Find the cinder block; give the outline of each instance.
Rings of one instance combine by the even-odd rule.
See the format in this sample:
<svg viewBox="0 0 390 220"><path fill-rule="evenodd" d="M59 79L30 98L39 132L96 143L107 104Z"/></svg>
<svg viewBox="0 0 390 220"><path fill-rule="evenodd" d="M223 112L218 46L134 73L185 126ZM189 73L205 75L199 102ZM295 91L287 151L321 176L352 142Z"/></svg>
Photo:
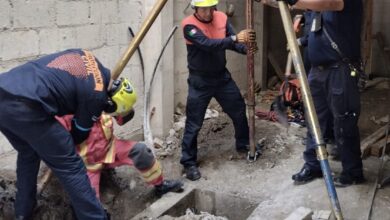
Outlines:
<svg viewBox="0 0 390 220"><path fill-rule="evenodd" d="M120 23L127 22L131 22L140 21L142 20L143 12L143 1L139 0L122 0L120 1L119 2L119 21Z"/></svg>
<svg viewBox="0 0 390 220"><path fill-rule="evenodd" d="M30 1L20 0L13 1L13 28L25 28L46 27L51 27L55 25L55 1L50 0Z"/></svg>
<svg viewBox="0 0 390 220"><path fill-rule="evenodd" d="M0 17L0 29L3 28L9 28L10 26L11 11L11 7L8 1L0 1L0 6L1 10Z"/></svg>
<svg viewBox="0 0 390 220"><path fill-rule="evenodd" d="M58 43L57 47L61 50L77 47L76 30L76 29L72 27L69 27L65 28L59 28L58 31Z"/></svg>
<svg viewBox="0 0 390 220"><path fill-rule="evenodd" d="M304 207L299 207L284 220L309 220L313 219L310 217L313 215L313 211L311 209Z"/></svg>
<svg viewBox="0 0 390 220"><path fill-rule="evenodd" d="M129 26L128 25L124 23L119 23L121 24L113 24L107 25L105 26L106 36L107 45L111 46L116 45L128 45L131 39L132 39L130 33L128 29ZM132 27L134 32L136 33L133 27Z"/></svg>
<svg viewBox="0 0 390 220"><path fill-rule="evenodd" d="M23 31L11 32L0 33L0 39L2 39L0 42L0 59L5 61L20 58L31 56L35 56L39 55L39 42L38 33L32 29L27 31Z"/></svg>
<svg viewBox="0 0 390 220"><path fill-rule="evenodd" d="M56 15L57 25L80 25L89 23L89 6L88 2L84 1L71 1L67 2L61 1L55 1L56 3Z"/></svg>
<svg viewBox="0 0 390 220"><path fill-rule="evenodd" d="M109 24L118 23L119 19L118 11L119 12L117 1L108 0L110 1L105 0L107 1L92 1L91 4L91 14L90 19L91 23L98 24Z"/></svg>
<svg viewBox="0 0 390 220"><path fill-rule="evenodd" d="M100 48L92 50L93 53L104 66L109 69L113 69L119 59L119 47L117 46L105 46Z"/></svg>
<svg viewBox="0 0 390 220"><path fill-rule="evenodd" d="M77 47L83 48L86 49L90 49L99 47L103 46L103 45L105 41L105 36L102 31L102 26L100 25L88 25L84 26L81 26L76 28L76 38L77 42L76 43Z"/></svg>
<svg viewBox="0 0 390 220"><path fill-rule="evenodd" d="M59 51L58 45L60 41L59 36L59 31L56 27L55 29L41 29L39 32L39 53L42 54L49 54L57 51L58 49Z"/></svg>

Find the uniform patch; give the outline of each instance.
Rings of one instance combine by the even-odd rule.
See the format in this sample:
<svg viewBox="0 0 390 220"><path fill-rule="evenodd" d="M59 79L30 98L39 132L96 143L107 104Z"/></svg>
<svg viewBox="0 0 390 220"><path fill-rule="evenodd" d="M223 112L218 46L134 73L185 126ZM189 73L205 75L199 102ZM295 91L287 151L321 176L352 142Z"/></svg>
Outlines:
<svg viewBox="0 0 390 220"><path fill-rule="evenodd" d="M193 36L197 33L197 32L196 28L193 28L193 29L189 31L188 35L192 37Z"/></svg>
<svg viewBox="0 0 390 220"><path fill-rule="evenodd" d="M84 62L84 64L86 67L88 74L90 74L94 77L95 83L95 91L103 91L103 86L104 88L102 75L98 67L98 65L94 57L91 52L87 51L83 51L85 55L81 57Z"/></svg>
<svg viewBox="0 0 390 220"><path fill-rule="evenodd" d="M76 53L68 53L70 54L65 54L58 57L53 60L48 64L47 63L47 67L52 68L59 69L63 71L67 72L75 77L84 79L88 77L88 73L86 68L82 60L80 55Z"/></svg>

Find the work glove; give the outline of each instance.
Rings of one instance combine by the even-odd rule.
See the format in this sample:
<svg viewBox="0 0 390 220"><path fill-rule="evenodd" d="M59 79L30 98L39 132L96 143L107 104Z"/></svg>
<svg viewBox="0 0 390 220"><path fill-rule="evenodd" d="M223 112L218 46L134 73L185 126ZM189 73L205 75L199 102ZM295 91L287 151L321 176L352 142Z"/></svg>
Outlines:
<svg viewBox="0 0 390 220"><path fill-rule="evenodd" d="M256 40L256 34L254 30L252 29L245 29L241 31L236 35L232 36L233 41L240 43L254 43Z"/></svg>
<svg viewBox="0 0 390 220"><path fill-rule="evenodd" d="M256 42L252 43L247 47L247 54L254 54L258 51L258 47Z"/></svg>

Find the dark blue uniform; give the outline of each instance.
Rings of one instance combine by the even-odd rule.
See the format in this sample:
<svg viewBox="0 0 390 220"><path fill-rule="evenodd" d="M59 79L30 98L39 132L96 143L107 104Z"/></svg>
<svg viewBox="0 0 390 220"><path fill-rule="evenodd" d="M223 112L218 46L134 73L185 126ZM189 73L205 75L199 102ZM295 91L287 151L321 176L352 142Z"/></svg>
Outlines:
<svg viewBox="0 0 390 220"><path fill-rule="evenodd" d="M106 105L108 97L107 90L110 79L110 71L102 66L91 53L83 50L73 49L46 56L34 61L29 62L0 75L0 121L0 130L18 152L17 165L17 192L15 206L15 216L23 216L28 219L32 216L32 212L36 202L36 191L37 177L41 159L46 163L58 178L69 195L78 219L106 219L105 214L89 182L83 162L76 152L75 143L83 141L87 136L95 120L99 118ZM75 114L71 133L67 132L63 126L58 123L54 116L62 116L68 114Z"/></svg>
<svg viewBox="0 0 390 220"><path fill-rule="evenodd" d="M357 85L357 77L352 74L349 63L354 63L360 59L360 38L362 19L362 2L354 0L344 0L344 9L341 11L327 11L322 13L322 28L317 31L311 31L308 40L308 49L309 57L312 67L308 78L311 91L321 130L323 134L327 134L327 129L332 122L337 146L339 147L343 170L341 176L349 180L363 180L363 175L361 155L359 130L357 125L360 112L360 97ZM304 151L305 166L311 170L316 171L320 171L320 165L317 159L315 149L315 142L310 132L308 132L308 140L305 152ZM331 47L330 41L324 34L324 27L339 47L344 57ZM320 15L317 13L312 13L313 16Z"/></svg>
<svg viewBox="0 0 390 220"><path fill-rule="evenodd" d="M214 12L214 18L212 22L208 24L200 24L199 21L193 21L203 27L209 33L205 33L197 25L185 24L183 27L184 36L187 41L188 61L189 74L188 81L188 93L186 111L187 116L182 145L182 152L181 163L184 167L188 167L196 165L197 159L197 135L202 126L206 110L210 100L214 97L232 120L235 128L236 148L243 151L249 143L249 131L246 113L246 107L243 99L237 86L233 80L230 73L226 68L226 50L229 49L245 54L247 49L245 45L236 43L229 37L234 34L231 26L227 20L218 20L225 17L219 12Z"/></svg>

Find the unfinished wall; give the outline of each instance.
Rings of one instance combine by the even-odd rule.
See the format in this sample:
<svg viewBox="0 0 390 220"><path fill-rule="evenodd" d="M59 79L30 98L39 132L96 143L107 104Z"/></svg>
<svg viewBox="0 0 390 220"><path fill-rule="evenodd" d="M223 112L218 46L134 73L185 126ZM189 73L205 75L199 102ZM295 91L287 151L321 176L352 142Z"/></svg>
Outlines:
<svg viewBox="0 0 390 220"><path fill-rule="evenodd" d="M380 32L382 33L385 39L388 48L390 48L390 13L388 13L390 6L390 0L373 0L373 5L374 3L373 10L373 34ZM374 75L390 77L390 72L386 71L384 58L380 52L384 48L379 48L377 41L374 40L373 43L372 66L372 68ZM387 65L390 65L390 60L387 60Z"/></svg>
<svg viewBox="0 0 390 220"><path fill-rule="evenodd" d="M175 67L174 71L175 73L175 104L181 103L185 105L187 94L187 79L188 75L187 62L187 53L184 38L181 29L175 36ZM227 55L227 67L232 74L241 91L245 92L247 88L246 56L228 50ZM228 4L234 4L235 8L235 13L233 17L229 18L236 32L246 28L245 6L246 7L245 1L241 0L219 0L218 10L225 11ZM195 11L190 7L186 8L186 7L190 1L186 0L178 0L174 7L175 16L174 19L175 24L180 25L182 19L192 14ZM260 74L260 68L261 62L257 62L259 59L259 54L256 54L255 59L256 59L255 74L257 78ZM256 19L261 4L255 4L255 13ZM255 23L256 30L261 23L262 22L257 19Z"/></svg>
<svg viewBox="0 0 390 220"><path fill-rule="evenodd" d="M32 1L18 0L0 0L0 73L10 69L29 60L58 51L70 48L82 48L91 50L107 68L112 69L126 49L131 38L128 30L128 26L132 27L136 34L144 18L155 2L154 0L61 0L54 1L50 0L36 0ZM135 108L136 116L132 123L116 130L122 136L128 137L142 132L143 92L143 83L139 58L135 54L122 74L127 77L133 82L138 92L138 100ZM160 48L162 39L149 37L140 45L144 50L145 63L148 64L147 75L151 73L150 67L157 58L153 55ZM165 24L160 17L150 31L159 37ZM12 149L4 137L0 135L0 154ZM170 125L163 120L171 122L172 113L167 120L162 115L167 113L162 111L157 111L161 114L156 116L156 123ZM156 83L159 87L153 93L154 99L159 99L168 92L161 92L163 86ZM172 59L168 61L164 60L158 71L169 70L169 63L173 63ZM168 6L163 10L169 21L172 6ZM157 125L156 134L163 135L163 129ZM157 110L163 109L162 103L155 103ZM154 45L153 49L144 45Z"/></svg>

